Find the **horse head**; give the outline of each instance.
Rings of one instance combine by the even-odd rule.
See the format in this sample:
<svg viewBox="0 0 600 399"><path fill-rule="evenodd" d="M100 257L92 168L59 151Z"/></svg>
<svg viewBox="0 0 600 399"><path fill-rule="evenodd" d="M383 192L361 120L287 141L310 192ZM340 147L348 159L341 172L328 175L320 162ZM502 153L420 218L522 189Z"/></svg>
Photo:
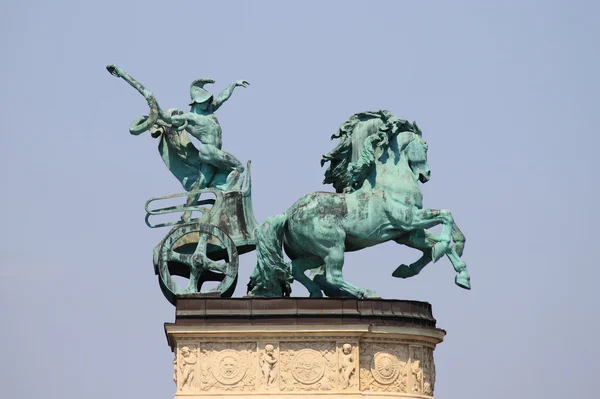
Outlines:
<svg viewBox="0 0 600 399"><path fill-rule="evenodd" d="M418 179L421 183L425 183L429 181L431 175L431 171L427 159L427 153L428 147L426 142L419 136L413 133L409 133L414 136L411 141L409 141L404 150L405 156L406 154L408 164L416 179Z"/></svg>

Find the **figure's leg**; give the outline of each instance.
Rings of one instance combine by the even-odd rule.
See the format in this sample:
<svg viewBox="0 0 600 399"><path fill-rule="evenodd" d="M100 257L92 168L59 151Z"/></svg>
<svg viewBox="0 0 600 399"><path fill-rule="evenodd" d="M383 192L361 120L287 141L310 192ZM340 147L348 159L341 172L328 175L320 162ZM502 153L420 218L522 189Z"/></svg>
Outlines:
<svg viewBox="0 0 600 399"><path fill-rule="evenodd" d="M202 164L199 169L199 175L197 180L193 184L188 191L193 191L200 190L206 188L214 177L216 172L215 166L208 164ZM190 207L197 203L200 198L200 193L195 195L188 195L186 203L186 207ZM189 210L185 211L181 218L184 223L188 223L190 221L193 211Z"/></svg>
<svg viewBox="0 0 600 399"><path fill-rule="evenodd" d="M225 183L225 191L237 187L241 181L241 174L245 169L241 162L232 155L212 145L207 145L205 144L199 148L199 156L202 162L204 162L214 166L221 171L230 172Z"/></svg>
<svg viewBox="0 0 600 399"><path fill-rule="evenodd" d="M295 280L296 280L306 287L310 294L310 297L324 297L320 287L312 280L304 274L306 270L317 268L323 264L322 260L317 258L299 258L292 260L292 274Z"/></svg>
<svg viewBox="0 0 600 399"><path fill-rule="evenodd" d="M243 172L245 168L239 160L232 155L212 145L204 144L199 149L199 157L201 161L213 165L219 169L227 171L230 171L237 168L240 172Z"/></svg>
<svg viewBox="0 0 600 399"><path fill-rule="evenodd" d="M199 200L199 195L188 195L186 202L186 208L191 206ZM188 210L186 210L181 217L182 222L184 223L188 223L191 219L192 211ZM194 183L190 189L189 191L196 191L201 183L202 175L200 175L198 179Z"/></svg>

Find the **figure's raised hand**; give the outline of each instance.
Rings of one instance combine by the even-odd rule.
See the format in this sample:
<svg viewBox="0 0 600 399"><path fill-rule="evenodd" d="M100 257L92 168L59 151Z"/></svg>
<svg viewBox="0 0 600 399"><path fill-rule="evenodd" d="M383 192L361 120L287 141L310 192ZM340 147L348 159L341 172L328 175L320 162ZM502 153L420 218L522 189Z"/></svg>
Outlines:
<svg viewBox="0 0 600 399"><path fill-rule="evenodd" d="M249 84L250 83L245 80L239 80L235 82L235 85L238 86L244 87L244 88L248 87Z"/></svg>

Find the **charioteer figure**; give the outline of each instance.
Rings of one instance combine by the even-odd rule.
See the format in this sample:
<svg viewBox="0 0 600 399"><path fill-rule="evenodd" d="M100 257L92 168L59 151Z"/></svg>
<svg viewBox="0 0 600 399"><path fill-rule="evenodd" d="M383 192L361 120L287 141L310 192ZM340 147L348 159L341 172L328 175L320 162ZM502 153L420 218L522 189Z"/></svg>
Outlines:
<svg viewBox="0 0 600 399"><path fill-rule="evenodd" d="M217 170L229 172L223 187L223 191L236 188L240 181L241 174L244 170L242 163L232 155L222 150L222 132L221 127L214 113L226 101L231 97L236 86L247 87L249 83L244 80L237 81L224 90L214 99L213 95L203 88L205 84L214 83L212 79L203 78L193 81L190 88L191 104L190 112L170 116L166 122L171 124L175 129L185 125L185 130L203 144L198 150L198 155L201 162L200 171L200 177L191 189L196 190L208 187L216 174Z"/></svg>
<svg viewBox="0 0 600 399"><path fill-rule="evenodd" d="M222 150L222 129L214 113L230 98L235 88L249 86L246 80L237 80L215 97L203 87L215 80L203 78L193 81L190 88L190 111L185 113L175 108L161 109L152 93L116 65L110 65L106 68L112 75L124 79L145 98L149 106L149 113L134 120L129 127L130 134L138 135L149 130L151 136L158 139L158 150L165 165L183 186L186 192L151 198L145 204L147 225L152 228L172 227L169 232L154 248L154 271L159 277L159 284L167 299L174 304L179 295L202 293L212 295L231 296L237 283L238 255L255 250L254 230L258 224L252 211L251 194L250 161L245 168L236 157ZM157 202L185 199L185 204L156 207ZM180 220L155 220L169 214L181 214ZM184 287L179 286L172 276L188 278L188 284ZM209 281L218 282L217 286L203 289L203 284ZM200 144L197 149L189 136L196 138Z"/></svg>
<svg viewBox="0 0 600 399"><path fill-rule="evenodd" d="M116 65L110 65L106 68L112 75L122 78L144 96L150 108L150 114L136 119L130 126L130 134L137 135L149 130L154 138L160 138L159 151L165 164L187 191L195 191L207 188L217 188L223 191L239 189L242 182L241 175L245 169L241 162L234 156L222 150L222 129L214 113L218 109L229 99L237 86L246 87L250 84L244 80L238 80L227 87L216 98L203 87L207 84L215 82L211 79L203 78L195 80L190 86L191 108L186 114L174 108L166 110L161 109L152 93ZM190 140L187 133L197 139L202 145L197 149Z"/></svg>

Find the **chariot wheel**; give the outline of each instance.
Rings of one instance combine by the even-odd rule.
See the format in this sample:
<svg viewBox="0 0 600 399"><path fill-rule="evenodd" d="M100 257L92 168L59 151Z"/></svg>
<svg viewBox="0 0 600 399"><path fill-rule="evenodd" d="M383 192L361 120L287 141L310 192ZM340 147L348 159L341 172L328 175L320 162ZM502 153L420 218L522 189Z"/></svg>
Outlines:
<svg viewBox="0 0 600 399"><path fill-rule="evenodd" d="M231 237L218 227L213 225L196 222L179 226L173 229L164 239L159 247L155 266L161 288L166 298L175 306L178 297L190 295L198 295L231 297L237 283L239 259L237 249ZM180 287L172 276L181 276L189 279L187 287ZM202 285L208 281L215 281L220 282L215 288L202 291Z"/></svg>

